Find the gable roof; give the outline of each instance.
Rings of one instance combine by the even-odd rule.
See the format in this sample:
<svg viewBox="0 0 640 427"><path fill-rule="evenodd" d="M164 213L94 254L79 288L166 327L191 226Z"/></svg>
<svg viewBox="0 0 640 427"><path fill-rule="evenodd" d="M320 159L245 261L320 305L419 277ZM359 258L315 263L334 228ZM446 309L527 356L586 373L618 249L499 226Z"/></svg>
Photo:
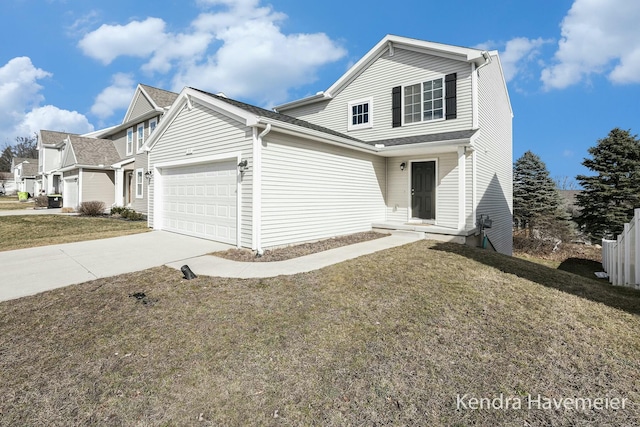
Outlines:
<svg viewBox="0 0 640 427"><path fill-rule="evenodd" d="M83 166L101 166L99 167L109 166L122 160L115 147L114 142L110 140L90 138L77 135L69 135L69 140L75 155L76 164Z"/></svg>
<svg viewBox="0 0 640 427"><path fill-rule="evenodd" d="M38 160L37 158L27 158L13 157L12 160L12 167L14 168L20 164L25 162L37 164Z"/></svg>
<svg viewBox="0 0 640 427"><path fill-rule="evenodd" d="M355 141L364 142L356 138L341 133L325 127L321 126L277 112L259 107L229 98L228 97L214 94L195 88L190 88L192 89L242 109L256 116L264 117L285 123L291 124L305 128L314 130L343 138L349 139Z"/></svg>
<svg viewBox="0 0 640 427"><path fill-rule="evenodd" d="M63 132L54 131L46 130L40 130L39 142L46 145L57 145L65 141L69 133Z"/></svg>
<svg viewBox="0 0 640 427"><path fill-rule="evenodd" d="M273 109L277 111L284 111L288 109L333 98L383 54L388 51L392 55L395 47L432 55L480 65L490 61L489 52L477 49L426 41L388 34L369 51L329 88L325 91L319 92L315 95L283 104Z"/></svg>
<svg viewBox="0 0 640 427"><path fill-rule="evenodd" d="M143 84L139 84L139 87L147 94L149 98L157 107L166 108L170 107L177 98L178 97L178 93L168 91L150 86Z"/></svg>
<svg viewBox="0 0 640 427"><path fill-rule="evenodd" d="M170 107L173 102L177 98L178 94L161 89L146 85L138 84L138 85L123 119L122 124L125 124L139 117L133 117L133 114L139 102L145 102L149 104L148 107L152 112L163 113ZM141 101L140 97L144 97Z"/></svg>

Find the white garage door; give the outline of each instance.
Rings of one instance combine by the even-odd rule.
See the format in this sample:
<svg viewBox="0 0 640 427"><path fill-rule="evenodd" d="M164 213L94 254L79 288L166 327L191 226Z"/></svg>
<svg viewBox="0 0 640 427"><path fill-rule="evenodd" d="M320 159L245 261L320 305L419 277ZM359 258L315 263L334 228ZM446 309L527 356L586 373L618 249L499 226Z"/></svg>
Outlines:
<svg viewBox="0 0 640 427"><path fill-rule="evenodd" d="M77 209L79 197L78 196L78 182L77 178L64 179L63 188L63 207L69 207L75 210Z"/></svg>
<svg viewBox="0 0 640 427"><path fill-rule="evenodd" d="M218 162L184 167L162 169L162 211L161 228L165 230L232 244L236 244L236 225L237 175L236 162Z"/></svg>

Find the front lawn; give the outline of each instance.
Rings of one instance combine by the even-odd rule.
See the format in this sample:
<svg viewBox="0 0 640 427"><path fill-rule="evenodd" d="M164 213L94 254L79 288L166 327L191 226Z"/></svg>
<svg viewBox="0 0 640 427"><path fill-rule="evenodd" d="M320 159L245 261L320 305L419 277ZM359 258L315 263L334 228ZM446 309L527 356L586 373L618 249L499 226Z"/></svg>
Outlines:
<svg viewBox="0 0 640 427"><path fill-rule="evenodd" d="M28 209L32 209L35 205L32 198L26 202L19 202L17 196L0 196L0 210L13 210Z"/></svg>
<svg viewBox="0 0 640 427"><path fill-rule="evenodd" d="M108 218L52 215L20 215L16 216L0 216L0 251L11 250L23 248L98 239L120 236L148 231L146 221L128 221Z"/></svg>
<svg viewBox="0 0 640 427"><path fill-rule="evenodd" d="M538 426L638 425L640 410L640 293L523 260L464 246L421 241L304 274L263 279L242 280L201 277L187 282L179 271L164 267L98 280L0 304L0 424L28 426L141 425L247 426L257 425ZM571 399L626 399L624 409L535 408L535 399L556 399L566 404ZM489 399L498 406L502 396L503 408L472 409L471 399ZM504 409L505 398L511 399L511 407ZM520 398L521 408L512 406Z"/></svg>

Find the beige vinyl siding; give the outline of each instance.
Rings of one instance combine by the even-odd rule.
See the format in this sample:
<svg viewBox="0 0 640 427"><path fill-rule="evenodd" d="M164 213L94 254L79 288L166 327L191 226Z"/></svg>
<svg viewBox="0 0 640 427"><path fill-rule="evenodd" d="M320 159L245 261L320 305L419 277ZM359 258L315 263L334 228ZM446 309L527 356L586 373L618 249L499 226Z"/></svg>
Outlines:
<svg viewBox="0 0 640 427"><path fill-rule="evenodd" d="M155 163L173 162L179 160L195 160L199 157L204 157L214 155L222 155L241 152L243 159L247 159L250 167L253 163L252 154L252 129L199 103L194 98L192 110L178 106L181 110L158 140L149 154L149 166L152 170ZM251 167L242 175L241 226L241 247L252 247L252 190L253 168ZM154 186L152 177L151 185L147 187L148 201L149 205L153 205ZM149 213L149 225L153 227L153 209ZM192 154L186 155L188 149L192 150Z"/></svg>
<svg viewBox="0 0 640 427"><path fill-rule="evenodd" d="M123 129L108 138L114 141L114 145L119 155L123 159L131 156L126 156L126 134L127 130ZM131 127L134 127L134 133L135 131L135 125L131 125Z"/></svg>
<svg viewBox="0 0 640 427"><path fill-rule="evenodd" d="M83 202L90 201L101 201L105 203L106 208L110 208L114 202L114 186L115 184L114 171L82 169L82 195L81 199Z"/></svg>
<svg viewBox="0 0 640 427"><path fill-rule="evenodd" d="M437 172L436 193L436 225L458 229L458 186L457 153L443 153L441 154L396 158L389 158L387 165L388 176L386 221L406 223L409 219L410 213L410 196L411 162L426 161L436 161ZM403 172L400 168L400 164L406 162L406 167Z"/></svg>
<svg viewBox="0 0 640 427"><path fill-rule="evenodd" d="M318 124L366 141L371 141L392 138L468 129L472 128L472 106L471 67L468 63L396 48L393 57L386 52L367 68L331 100L280 111L286 114ZM396 128L392 128L392 104L391 95L393 87L415 84L441 77L454 72L457 73L457 119L443 120L404 125ZM372 116L373 128L348 131L348 102L363 99L373 97Z"/></svg>
<svg viewBox="0 0 640 427"><path fill-rule="evenodd" d="M129 121L131 121L138 117L139 117L152 110L153 107L146 97L139 92L138 93L137 98L132 109L129 117Z"/></svg>
<svg viewBox="0 0 640 427"><path fill-rule="evenodd" d="M498 252L511 255L513 242L512 237L512 121L509 103L498 61L495 57L493 62L489 65L480 69L480 75L478 79L479 99L479 116L480 132L477 143L478 214L488 214L493 221L493 228L486 230L490 240Z"/></svg>
<svg viewBox="0 0 640 427"><path fill-rule="evenodd" d="M262 244L264 248L320 239L341 235L370 230L373 222L385 220L385 158L325 144L298 139L273 132L265 137L266 143L262 149L262 206L260 214L262 221Z"/></svg>

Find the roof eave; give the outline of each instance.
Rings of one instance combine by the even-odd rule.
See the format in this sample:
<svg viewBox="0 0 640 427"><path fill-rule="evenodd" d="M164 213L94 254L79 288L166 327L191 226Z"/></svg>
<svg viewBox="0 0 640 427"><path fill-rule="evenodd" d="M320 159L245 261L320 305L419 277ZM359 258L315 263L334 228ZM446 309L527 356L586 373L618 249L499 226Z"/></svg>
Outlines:
<svg viewBox="0 0 640 427"><path fill-rule="evenodd" d="M307 128L265 117L259 117L256 126L260 124L271 124L274 130L284 133L296 136L301 136L318 141L341 146L352 149L369 153L376 153L378 148L365 143L329 134L316 130Z"/></svg>

